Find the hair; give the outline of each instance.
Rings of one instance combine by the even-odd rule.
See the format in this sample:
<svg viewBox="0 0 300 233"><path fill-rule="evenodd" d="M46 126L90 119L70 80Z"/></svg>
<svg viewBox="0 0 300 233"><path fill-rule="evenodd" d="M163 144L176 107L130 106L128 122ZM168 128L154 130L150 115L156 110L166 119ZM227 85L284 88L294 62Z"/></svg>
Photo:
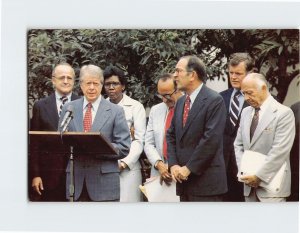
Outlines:
<svg viewBox="0 0 300 233"><path fill-rule="evenodd" d="M83 78L85 74L89 74L94 76L100 79L100 82L103 83L103 72L101 68L97 66L90 64L89 65L85 65L81 67L80 72L79 79L81 83L83 80Z"/></svg>
<svg viewBox="0 0 300 233"><path fill-rule="evenodd" d="M62 66L66 66L72 69L73 77L74 79L75 75L75 72L73 68L69 63L65 62L60 62L62 63L58 63L57 66L56 64L52 71L52 77L55 77L55 72L56 74L57 67Z"/></svg>
<svg viewBox="0 0 300 233"><path fill-rule="evenodd" d="M105 80L115 75L116 76L119 78L120 83L124 86L126 86L127 82L124 72L122 70L115 66L109 65L111 66L106 67L103 73L104 79Z"/></svg>
<svg viewBox="0 0 300 233"><path fill-rule="evenodd" d="M265 85L267 88L267 92L268 90L268 84L266 78L264 77L265 76L259 73L251 73L247 75L247 78L250 79L254 79L256 81L257 87L260 90L262 90L262 87Z"/></svg>
<svg viewBox="0 0 300 233"><path fill-rule="evenodd" d="M250 72L253 71L254 67L254 61L252 57L247 53L232 53L229 59L229 66L236 66L243 62L245 63L246 72Z"/></svg>
<svg viewBox="0 0 300 233"><path fill-rule="evenodd" d="M185 56L180 59L187 59L187 65L186 70L189 71L195 71L197 73L198 79L205 83L206 81L206 67L203 61L198 57L194 55L189 55L191 56Z"/></svg>
<svg viewBox="0 0 300 233"><path fill-rule="evenodd" d="M177 88L177 84L175 80L174 79L173 75L169 73L165 73L161 75L160 75L158 79L158 81L166 82L168 80L172 80L174 85L174 89L176 90Z"/></svg>

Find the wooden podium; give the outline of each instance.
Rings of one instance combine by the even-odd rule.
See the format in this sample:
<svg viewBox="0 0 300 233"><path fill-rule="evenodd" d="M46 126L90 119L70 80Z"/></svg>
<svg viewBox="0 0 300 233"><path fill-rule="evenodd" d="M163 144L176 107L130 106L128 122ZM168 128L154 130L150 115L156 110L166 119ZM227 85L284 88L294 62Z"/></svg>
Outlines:
<svg viewBox="0 0 300 233"><path fill-rule="evenodd" d="M71 182L69 188L70 197L70 201L74 201L74 166L73 162L74 156L96 156L101 159L110 159L113 155L117 155L119 153L117 151L106 138L102 136L100 132L64 132L62 135L60 132L46 131L29 131L29 142L31 149L38 153L46 153L48 152L58 154L62 156L69 155L70 167L70 172Z"/></svg>

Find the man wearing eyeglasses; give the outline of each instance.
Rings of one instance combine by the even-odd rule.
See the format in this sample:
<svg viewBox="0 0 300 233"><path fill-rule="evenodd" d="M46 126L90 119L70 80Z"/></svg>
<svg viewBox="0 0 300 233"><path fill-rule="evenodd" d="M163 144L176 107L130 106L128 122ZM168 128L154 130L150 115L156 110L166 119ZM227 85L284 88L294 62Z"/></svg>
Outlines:
<svg viewBox="0 0 300 233"><path fill-rule="evenodd" d="M150 111L149 118L145 138L145 145L144 150L147 157L152 165L151 173L151 177L160 175L161 179L161 183L163 181L168 184L172 181L172 177L168 170L167 159L167 155L166 132L170 125L171 120L174 113L174 107L178 99L183 95L182 92L177 90L176 82L174 82L173 74L164 74L159 78L157 86L158 96L163 102L159 104L153 106Z"/></svg>
<svg viewBox="0 0 300 233"><path fill-rule="evenodd" d="M168 163L173 180L177 182L176 192L181 202L210 201L223 201L223 194L227 192L226 172L223 154L223 132L225 124L224 112L226 111L224 102L221 96L216 92L205 86L206 74L206 69L204 63L196 56L185 56L178 61L175 71L174 76L178 89L185 92L185 96L179 99L176 104L173 119L170 127L167 133L168 153Z"/></svg>
<svg viewBox="0 0 300 233"><path fill-rule="evenodd" d="M67 157L51 153L53 150L50 145L43 145L35 145L35 149L31 148L30 156L29 158L30 182L33 189L33 193L31 193L31 200L48 201L66 201L65 194L65 172L67 161ZM62 106L66 103L79 98L79 97L72 92L74 86L75 76L74 69L67 63L60 63L53 69L52 76L52 82L55 92L49 96L36 102L33 107L33 115L31 121L31 131L57 131L59 116L61 112ZM47 153L38 152L38 147L40 152L40 150L47 151Z"/></svg>

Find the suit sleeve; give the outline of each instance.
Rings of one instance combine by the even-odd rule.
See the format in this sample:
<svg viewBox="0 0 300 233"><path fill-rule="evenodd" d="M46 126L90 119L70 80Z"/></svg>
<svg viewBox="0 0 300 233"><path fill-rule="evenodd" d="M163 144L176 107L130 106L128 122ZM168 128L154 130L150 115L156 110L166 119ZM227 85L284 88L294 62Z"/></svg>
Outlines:
<svg viewBox="0 0 300 233"><path fill-rule="evenodd" d="M147 157L152 165L153 166L155 165L156 161L161 160L161 157L158 152L156 146L154 131L153 118L154 120L155 111L153 107L150 111L148 123L146 132L145 137L145 145L144 150Z"/></svg>
<svg viewBox="0 0 300 233"><path fill-rule="evenodd" d="M146 128L146 115L145 110L142 104L138 103L133 106L133 111L132 113L133 117L134 137L133 142L132 140L129 153L125 158L121 160L126 163L130 169L132 169L134 165L138 160L140 156L143 151L144 140Z"/></svg>
<svg viewBox="0 0 300 233"><path fill-rule="evenodd" d="M224 153L219 151L223 148L223 141L222 141L225 122L224 112L226 112L225 104L222 97L219 95L209 103L207 108L206 117L206 121L204 125L204 130L203 135L200 139L198 144L186 165L189 170L193 173L197 175L201 175L210 165L212 161L218 153Z"/></svg>
<svg viewBox="0 0 300 233"><path fill-rule="evenodd" d="M279 116L278 123L275 130L275 134L272 146L270 150L267 155L264 165L257 171L256 175L262 180L268 183L271 179L275 175L282 165L289 157L291 148L294 140L295 134L295 121L293 113L289 108L284 113Z"/></svg>
<svg viewBox="0 0 300 233"><path fill-rule="evenodd" d="M110 157L113 159L121 159L125 158L128 154L130 149L130 142L131 144L130 134L127 123L126 122L125 114L123 108L119 107L121 108L116 108L116 115L114 120L114 124L112 136L112 145L118 150L118 154L117 157Z"/></svg>
<svg viewBox="0 0 300 233"><path fill-rule="evenodd" d="M34 141L30 141L30 149L29 166L31 178L38 177L40 176L39 165L39 152L38 154L39 147L38 142ZM38 102L34 104L33 109L33 114L32 116L30 130L32 131L36 131L41 130L40 127L40 108Z"/></svg>
<svg viewBox="0 0 300 233"><path fill-rule="evenodd" d="M243 111L241 115L240 125L239 126L236 137L234 143L234 148L236 157L236 161L238 169L239 171L242 156L244 152L243 138L242 135L244 123L244 117L245 111Z"/></svg>
<svg viewBox="0 0 300 233"><path fill-rule="evenodd" d="M176 104L174 112L174 115L172 119L171 124L167 132L166 138L167 140L167 148L168 160L168 164L169 168L170 168L175 165L178 165L178 162L176 154L176 131L175 122L177 118L178 109L178 105L180 104ZM181 98L180 100L177 101L181 101Z"/></svg>

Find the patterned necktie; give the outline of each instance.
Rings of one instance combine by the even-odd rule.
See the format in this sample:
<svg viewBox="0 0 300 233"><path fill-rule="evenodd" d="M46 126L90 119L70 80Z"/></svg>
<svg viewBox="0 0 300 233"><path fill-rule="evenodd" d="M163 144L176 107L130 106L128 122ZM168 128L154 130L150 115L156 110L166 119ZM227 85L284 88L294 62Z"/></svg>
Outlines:
<svg viewBox="0 0 300 233"><path fill-rule="evenodd" d="M91 128L92 124L92 115L91 108L92 110L92 105L93 104L89 103L87 104L87 108L85 113L83 122L84 128L84 132L89 132Z"/></svg>
<svg viewBox="0 0 300 233"><path fill-rule="evenodd" d="M233 96L230 107L230 114L229 112L230 121L234 127L237 125L239 113L239 99L238 99L241 93L242 92L238 91L234 94L234 98Z"/></svg>
<svg viewBox="0 0 300 233"><path fill-rule="evenodd" d="M260 108L255 108L255 112L253 117L252 120L250 128L250 143L251 141L255 131L258 124L259 118L259 112Z"/></svg>
<svg viewBox="0 0 300 233"><path fill-rule="evenodd" d="M60 117L62 109L64 105L68 100L67 96L63 96L60 98L61 102L61 103L59 111L59 117Z"/></svg>
<svg viewBox="0 0 300 233"><path fill-rule="evenodd" d="M187 95L184 106L183 119L183 127L185 126L188 116L190 109L190 101L191 103L190 97L191 96Z"/></svg>
<svg viewBox="0 0 300 233"><path fill-rule="evenodd" d="M165 124L165 129L164 133L165 132L163 144L163 155L166 161L167 159L167 146L166 135L167 131L169 128L171 124L172 119L174 114L174 107L173 107L171 108L170 108L168 113L167 116Z"/></svg>

